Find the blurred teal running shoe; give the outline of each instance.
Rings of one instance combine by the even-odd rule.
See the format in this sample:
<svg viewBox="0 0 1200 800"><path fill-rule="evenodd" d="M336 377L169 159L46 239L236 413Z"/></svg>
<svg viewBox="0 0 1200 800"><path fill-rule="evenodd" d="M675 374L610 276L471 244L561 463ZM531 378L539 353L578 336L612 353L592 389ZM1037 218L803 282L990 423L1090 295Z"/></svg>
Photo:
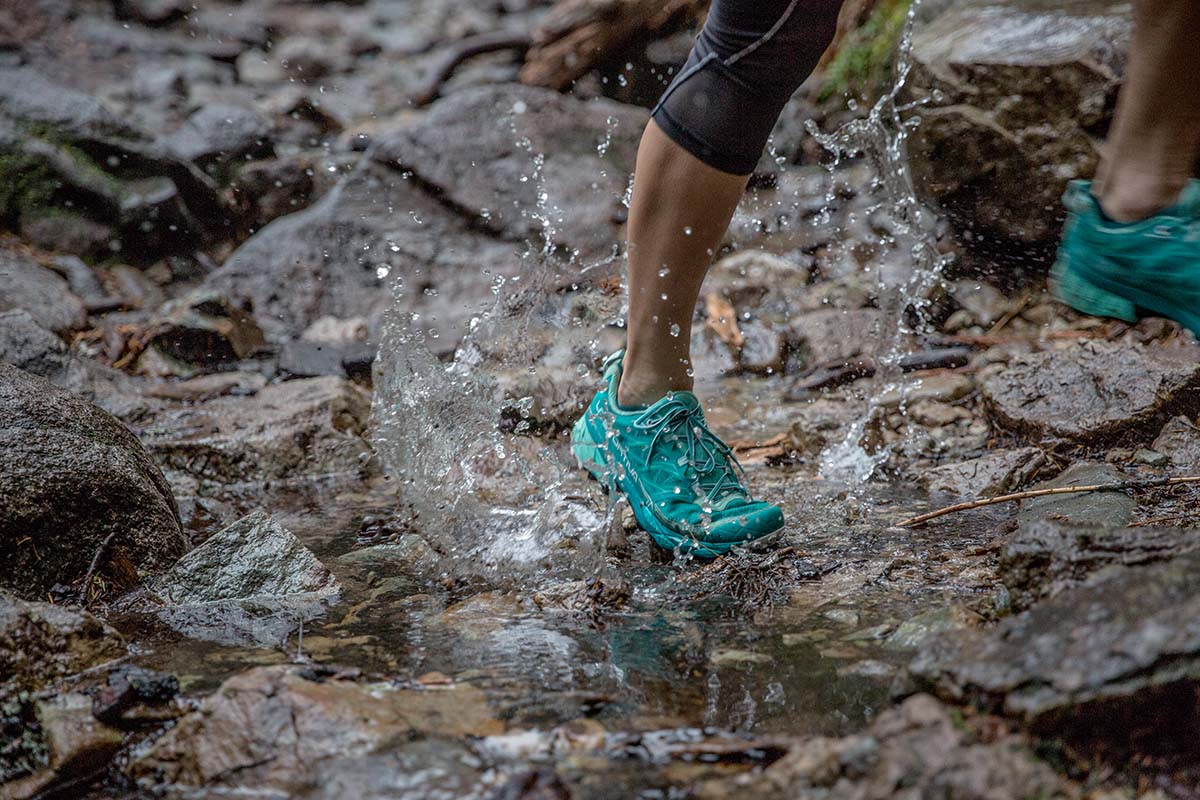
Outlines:
<svg viewBox="0 0 1200 800"><path fill-rule="evenodd" d="M627 496L639 525L662 547L711 558L781 530L784 521L779 507L753 499L741 482L741 469L728 446L706 427L700 403L692 392L672 392L647 408L621 409L615 404L624 350L609 356L604 365L604 384L572 431L572 449L582 466L603 483Z"/></svg>
<svg viewBox="0 0 1200 800"><path fill-rule="evenodd" d="M1132 223L1115 222L1104 215L1088 181L1072 181L1063 198L1069 213L1057 261L1051 272L1051 288L1056 298L1083 313L1117 318L1132 323L1145 314L1174 319L1200 337L1200 181L1191 180L1176 204L1149 218Z"/></svg>

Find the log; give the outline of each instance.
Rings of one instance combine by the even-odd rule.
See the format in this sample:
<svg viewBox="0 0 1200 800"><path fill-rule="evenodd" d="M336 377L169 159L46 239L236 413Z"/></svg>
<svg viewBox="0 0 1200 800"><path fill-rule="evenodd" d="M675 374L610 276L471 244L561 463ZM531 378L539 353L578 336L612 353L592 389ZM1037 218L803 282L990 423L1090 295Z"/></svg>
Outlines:
<svg viewBox="0 0 1200 800"><path fill-rule="evenodd" d="M616 52L639 36L657 34L686 17L698 18L707 10L708 0L560 0L548 13L545 20L534 33L533 44L526 54L525 63L520 73L520 81L525 84L563 90L611 54Z"/></svg>

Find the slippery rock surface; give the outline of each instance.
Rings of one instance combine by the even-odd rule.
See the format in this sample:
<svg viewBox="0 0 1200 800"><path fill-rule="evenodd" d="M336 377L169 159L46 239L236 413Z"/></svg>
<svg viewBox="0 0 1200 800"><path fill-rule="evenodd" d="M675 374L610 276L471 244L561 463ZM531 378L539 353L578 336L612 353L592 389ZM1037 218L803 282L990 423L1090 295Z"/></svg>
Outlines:
<svg viewBox="0 0 1200 800"><path fill-rule="evenodd" d="M1200 362L1191 355L1125 343L1105 343L1090 341L1072 347L1029 355L983 383L982 396L995 423L1031 439L1063 439L1081 443L1098 443L1150 427L1175 413L1200 407Z"/></svg>
<svg viewBox="0 0 1200 800"><path fill-rule="evenodd" d="M514 85L466 89L440 101L410 126L382 135L374 158L413 171L417 179L436 188L448 200L499 234L514 241L545 237L551 244L577 251L586 262L611 256L620 236L617 219L646 118L645 110L604 100L583 101L550 90Z"/></svg>
<svg viewBox="0 0 1200 800"><path fill-rule="evenodd" d="M425 689L398 689L386 684L367 684L310 669L286 667L257 668L230 678L194 712L185 717L128 767L130 774L146 787L165 784L178 790L236 790L271 797L297 796L318 789L326 770L340 760L356 764L356 759L389 750L419 734L488 736L503 733L505 725L490 712L482 691L461 684ZM353 789L353 775L343 774L341 781Z"/></svg>
<svg viewBox="0 0 1200 800"><path fill-rule="evenodd" d="M295 338L320 318L366 316L377 329L384 310L396 302L400 310L422 314L421 331L436 333L430 344L439 350L452 350L475 312L494 301L491 284L500 277L511 277L521 272L520 260L514 244L474 229L467 220L430 196L398 171L380 165L362 166L350 173L311 207L275 220L242 244L205 283L240 306L248 301L267 334L277 339Z"/></svg>
<svg viewBox="0 0 1200 800"><path fill-rule="evenodd" d="M36 721L36 733L29 731L39 739L34 749L39 757L44 747L44 760L35 756L26 766L42 768L5 786L3 797L27 798L53 796L57 791L67 792L81 781L102 771L121 746L124 739L124 733L101 722L92 714L92 698L85 694L72 692L38 700L33 705L33 716Z"/></svg>
<svg viewBox="0 0 1200 800"><path fill-rule="evenodd" d="M1195 475L1200 474L1200 429L1194 421L1185 416L1174 417L1167 423L1154 441L1151 449L1166 456L1170 465L1181 472L1178 474Z"/></svg>
<svg viewBox="0 0 1200 800"><path fill-rule="evenodd" d="M41 596L57 583L68 584L83 577L96 551L112 536L107 548L108 558L122 557L143 573L154 573L166 568L186 550L174 499L164 477L135 436L108 413L82 399L18 369L0 363L0 554L0 585L26 597Z"/></svg>
<svg viewBox="0 0 1200 800"><path fill-rule="evenodd" d="M1019 798L1059 796L1064 787L1051 767L1037 758L1028 745L1016 736L1004 733L985 739L956 722L952 710L927 695L917 695L882 713L864 733L842 738L819 738L796 743L788 753L761 773L712 782L700 787L697 796L703 800L738 800L767 797L806 800L882 800L937 797L978 798Z"/></svg>
<svg viewBox="0 0 1200 800"><path fill-rule="evenodd" d="M1043 597L1053 596L1087 579L1095 573L1115 565L1131 566L1169 560L1174 557L1200 548L1200 539L1194 530L1150 527L1124 528L1079 527L1046 520L1021 527L1004 545L1000 558L1000 576L1011 595L1014 607L1019 609L1028 607Z"/></svg>
<svg viewBox="0 0 1200 800"><path fill-rule="evenodd" d="M174 628L193 637L231 643L273 644L284 640L297 625L317 616L340 593L340 584L328 569L292 534L264 512L258 510L205 540L150 585L159 618Z"/></svg>
<svg viewBox="0 0 1200 800"><path fill-rule="evenodd" d="M221 398L201 405L166 411L155 418L141 433L146 446L164 468L218 484L235 484L268 480L285 480L334 474L356 474L364 469L371 449L363 437L370 412L370 396L350 382L333 376L271 384L252 396Z"/></svg>
<svg viewBox="0 0 1200 800"><path fill-rule="evenodd" d="M971 700L1023 718L1041 731L1106 739L1111 746L1151 746L1138 737L1195 735L1200 726L1194 698L1200 676L1200 553L1189 552L1162 563L1112 568L1083 585L1063 592L987 630L958 632L934 639L914 660L909 668L919 683L957 701Z"/></svg>
<svg viewBox="0 0 1200 800"><path fill-rule="evenodd" d="M1030 447L998 451L967 461L939 466L929 470L924 474L923 479L929 491L961 498L991 497L1019 490L1038 473L1049 468L1049 461L1039 449Z"/></svg>
<svg viewBox="0 0 1200 800"><path fill-rule="evenodd" d="M1130 524L1137 508L1137 499L1122 491L1071 493L1038 497L1022 501L1016 518L1021 526L1030 526L1049 518L1081 526L1117 527ZM1113 465L1093 462L1078 462L1050 480L1036 484L1030 489L1046 489L1113 484L1128 480L1129 476Z"/></svg>
<svg viewBox="0 0 1200 800"><path fill-rule="evenodd" d="M0 286L5 287L0 294L0 312L17 309L27 311L39 325L53 331L62 332L83 327L87 315L82 301L70 291L67 282L54 272L19 254L0 249Z"/></svg>
<svg viewBox="0 0 1200 800"><path fill-rule="evenodd" d="M126 652L125 642L118 633L86 611L40 602L26 602L0 590L0 697L16 692L38 691L60 679L101 663L123 656Z"/></svg>
<svg viewBox="0 0 1200 800"><path fill-rule="evenodd" d="M920 189L944 209L956 225L963 243L996 259L1016 252L1049 255L1058 237L1062 216L1060 199L1068 179L1090 177L1099 159L1097 132L1108 126L1132 31L1128 4L1113 0L1075 0L1051 5L1033 0L1004 3L987 0L956 0L938 6L943 11L917 30L913 38L911 90L916 97L935 99L920 111L921 122L909 143L911 161Z"/></svg>

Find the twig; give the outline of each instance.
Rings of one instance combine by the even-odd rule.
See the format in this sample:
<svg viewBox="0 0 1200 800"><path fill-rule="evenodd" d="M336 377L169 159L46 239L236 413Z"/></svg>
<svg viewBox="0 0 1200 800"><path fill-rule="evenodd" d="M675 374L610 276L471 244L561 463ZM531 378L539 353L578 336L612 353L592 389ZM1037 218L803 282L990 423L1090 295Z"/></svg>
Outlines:
<svg viewBox="0 0 1200 800"><path fill-rule="evenodd" d="M82 588L84 604L85 609L90 605L89 592L92 580L99 566L100 561L117 535L119 531L112 531L100 545L96 551L85 575Z"/></svg>
<svg viewBox="0 0 1200 800"><path fill-rule="evenodd" d="M1080 486L1030 490L957 504L906 519L896 524L897 527L913 527L939 517L954 513L1002 503L1050 495L1091 492L1096 491L1112 491L1135 490L1191 483L1200 483L1200 476L1159 478Z"/></svg>

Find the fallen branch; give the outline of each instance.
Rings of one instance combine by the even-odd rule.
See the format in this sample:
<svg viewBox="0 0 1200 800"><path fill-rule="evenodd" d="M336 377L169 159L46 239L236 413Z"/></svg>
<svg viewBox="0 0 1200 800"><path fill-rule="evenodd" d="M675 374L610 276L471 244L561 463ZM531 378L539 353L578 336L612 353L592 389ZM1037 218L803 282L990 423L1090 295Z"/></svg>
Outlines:
<svg viewBox="0 0 1200 800"><path fill-rule="evenodd" d="M82 594L85 609L90 605L89 591L93 579L102 558L117 535L119 531L112 531L100 545L96 551L85 575L82 588Z"/></svg>
<svg viewBox="0 0 1200 800"><path fill-rule="evenodd" d="M1159 478L1069 487L1030 490L957 504L906 519L897 523L896 527L911 527L920 525L928 521L950 514L1002 503L1044 496L1099 491L1114 491L1137 490L1166 486L1193 483L1200 483L1200 476Z"/></svg>
<svg viewBox="0 0 1200 800"><path fill-rule="evenodd" d="M787 399L806 399L810 392L838 387L865 377L872 377L877 369L872 358L864 356L850 360L837 360L817 365L801 374L787 392ZM901 359L900 368L905 373L922 370L957 368L968 364L971 353L970 347L948 347L907 354Z"/></svg>

